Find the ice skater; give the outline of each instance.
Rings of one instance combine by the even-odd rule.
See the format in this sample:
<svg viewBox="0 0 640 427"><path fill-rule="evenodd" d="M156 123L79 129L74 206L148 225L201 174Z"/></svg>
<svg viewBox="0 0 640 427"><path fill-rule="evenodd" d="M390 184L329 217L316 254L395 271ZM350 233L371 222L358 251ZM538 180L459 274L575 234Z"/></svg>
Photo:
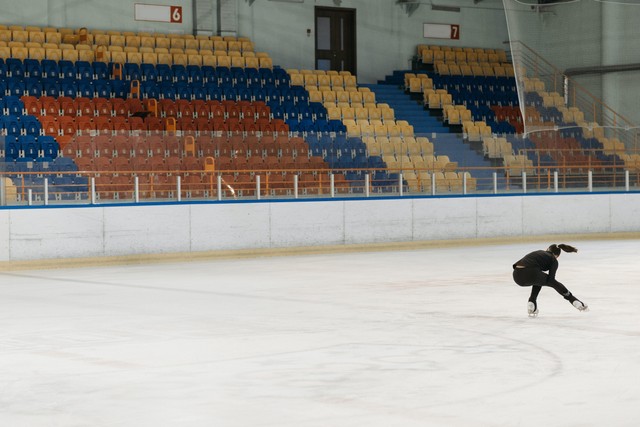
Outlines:
<svg viewBox="0 0 640 427"><path fill-rule="evenodd" d="M540 250L529 253L520 260L513 264L513 278L516 284L523 287L532 286L531 292L527 306L529 316L534 317L538 315L537 298L543 286L548 286L553 288L576 308L581 311L587 310L588 306L578 299L561 283L556 280L555 276L559 265L557 259L560 255L561 251L568 252L577 252L576 248L572 246L564 244L553 244L545 250ZM548 274L543 272L548 271Z"/></svg>

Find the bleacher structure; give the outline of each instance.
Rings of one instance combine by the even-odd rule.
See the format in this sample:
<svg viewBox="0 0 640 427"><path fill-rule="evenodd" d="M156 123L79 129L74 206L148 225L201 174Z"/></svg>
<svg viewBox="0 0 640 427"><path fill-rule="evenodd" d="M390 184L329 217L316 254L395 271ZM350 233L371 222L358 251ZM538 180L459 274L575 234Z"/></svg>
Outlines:
<svg viewBox="0 0 640 427"><path fill-rule="evenodd" d="M458 159L436 151L428 136L415 133L411 121L399 119L391 106L376 99L376 93L348 72L283 69L274 65L267 53L255 52L251 39L240 37L202 36L10 26L0 28L0 69L1 121L0 169L9 179L7 193L23 202L30 192L36 199L83 200L95 195L100 200L130 200L135 197L156 199L291 196L403 191L419 194L474 191L478 187L476 176L460 167ZM523 140L513 137L523 129L511 63L502 50L420 46L417 51L423 66L402 75L407 93L420 95L425 109L439 112L447 126L460 131L473 148L474 144L508 176L517 176L523 171L533 175L557 157L540 154L546 138L533 135ZM579 121L581 112L562 106L556 93L545 93L540 81L525 80L527 107L540 112L527 115L528 119ZM593 124L587 125L607 153L608 147L617 152L619 141L604 138ZM639 160L631 155L622 158L631 167ZM572 161L583 161L577 154Z"/></svg>
<svg viewBox="0 0 640 427"><path fill-rule="evenodd" d="M526 123L520 109L513 64L509 63L506 51L499 49L469 48L419 45L417 51L418 65L414 73L405 73L405 88L409 93L420 94L427 109L441 109L444 122L453 127L461 126L466 141L480 143L485 157L496 161L496 165L502 166L505 174L516 177L525 172L529 175L548 173L552 170L559 170L565 175L573 175L577 186L590 168L599 171L606 185L619 185L624 181L616 177L623 169L637 174L639 156L626 150L624 144L616 137L605 137L604 128L595 122L586 122L583 111L577 106L568 106L564 97L555 91L546 91L545 82L536 76L528 77L526 69L521 69L518 77L522 84ZM528 133L522 136L526 124ZM555 76L562 74L554 69Z"/></svg>
<svg viewBox="0 0 640 427"><path fill-rule="evenodd" d="M403 183L407 191L423 191L432 187L424 179L431 174L422 172L423 186L400 181L400 172L415 180L419 174L414 170L389 169L382 156L369 151L366 139L386 137L399 154L434 152L427 142L414 138L410 123L395 120L392 108L375 102L375 93L357 85L356 78L347 72L311 70L285 70L274 66L267 54L254 52L252 42L245 38L80 30L12 26L0 29L0 90L3 94L3 169L12 180L22 201L29 189L40 199L48 186L48 198L87 199L92 178L98 199L131 199L133 184L137 185L140 195L159 198L196 197L275 195L345 193L396 191ZM440 163L428 159L415 167L440 168ZM450 191L450 186L438 185L440 191Z"/></svg>

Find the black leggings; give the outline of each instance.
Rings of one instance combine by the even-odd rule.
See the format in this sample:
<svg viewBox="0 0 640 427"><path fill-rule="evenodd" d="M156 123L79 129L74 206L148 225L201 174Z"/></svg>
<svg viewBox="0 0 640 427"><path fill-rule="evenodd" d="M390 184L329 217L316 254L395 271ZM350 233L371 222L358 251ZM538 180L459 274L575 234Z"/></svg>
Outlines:
<svg viewBox="0 0 640 427"><path fill-rule="evenodd" d="M554 279L555 280L548 281L548 275L537 268L534 267L530 268L514 268L513 277L514 281L521 287L532 286L532 290L528 301L536 302L539 293L540 293L542 286L548 286L553 288L567 300L572 303L575 299L569 290L561 283Z"/></svg>

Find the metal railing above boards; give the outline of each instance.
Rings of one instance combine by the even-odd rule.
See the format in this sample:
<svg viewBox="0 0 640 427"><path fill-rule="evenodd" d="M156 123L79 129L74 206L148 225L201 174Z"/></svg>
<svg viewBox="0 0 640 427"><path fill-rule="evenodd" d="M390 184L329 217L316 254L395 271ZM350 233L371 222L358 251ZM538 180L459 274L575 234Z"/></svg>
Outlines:
<svg viewBox="0 0 640 427"><path fill-rule="evenodd" d="M512 164L506 167L486 168L471 168L459 167L454 171L437 171L427 168L416 169L384 168L339 170L319 169L290 170L280 169L261 170L157 171L78 171L44 174L37 172L22 172L18 174L0 170L0 193L2 206L103 205L117 203L136 203L159 202L176 203L196 201L238 201L317 198L365 198L369 197L448 196L539 193L612 191L626 192L640 190L640 169L631 170L623 165L596 166L584 163L561 166L533 166L525 164Z"/></svg>

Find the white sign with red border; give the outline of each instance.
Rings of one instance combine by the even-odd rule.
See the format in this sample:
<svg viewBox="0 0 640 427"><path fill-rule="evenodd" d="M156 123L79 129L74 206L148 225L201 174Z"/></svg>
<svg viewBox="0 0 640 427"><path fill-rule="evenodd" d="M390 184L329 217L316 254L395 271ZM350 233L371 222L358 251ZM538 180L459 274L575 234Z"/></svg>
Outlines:
<svg viewBox="0 0 640 427"><path fill-rule="evenodd" d="M428 23L424 23L423 33L424 38L431 38L450 39L459 40L460 36L460 26L457 24L444 24Z"/></svg>
<svg viewBox="0 0 640 427"><path fill-rule="evenodd" d="M159 22L178 23L182 23L182 6L176 6L175 6L134 3L134 19L137 21L150 21Z"/></svg>

